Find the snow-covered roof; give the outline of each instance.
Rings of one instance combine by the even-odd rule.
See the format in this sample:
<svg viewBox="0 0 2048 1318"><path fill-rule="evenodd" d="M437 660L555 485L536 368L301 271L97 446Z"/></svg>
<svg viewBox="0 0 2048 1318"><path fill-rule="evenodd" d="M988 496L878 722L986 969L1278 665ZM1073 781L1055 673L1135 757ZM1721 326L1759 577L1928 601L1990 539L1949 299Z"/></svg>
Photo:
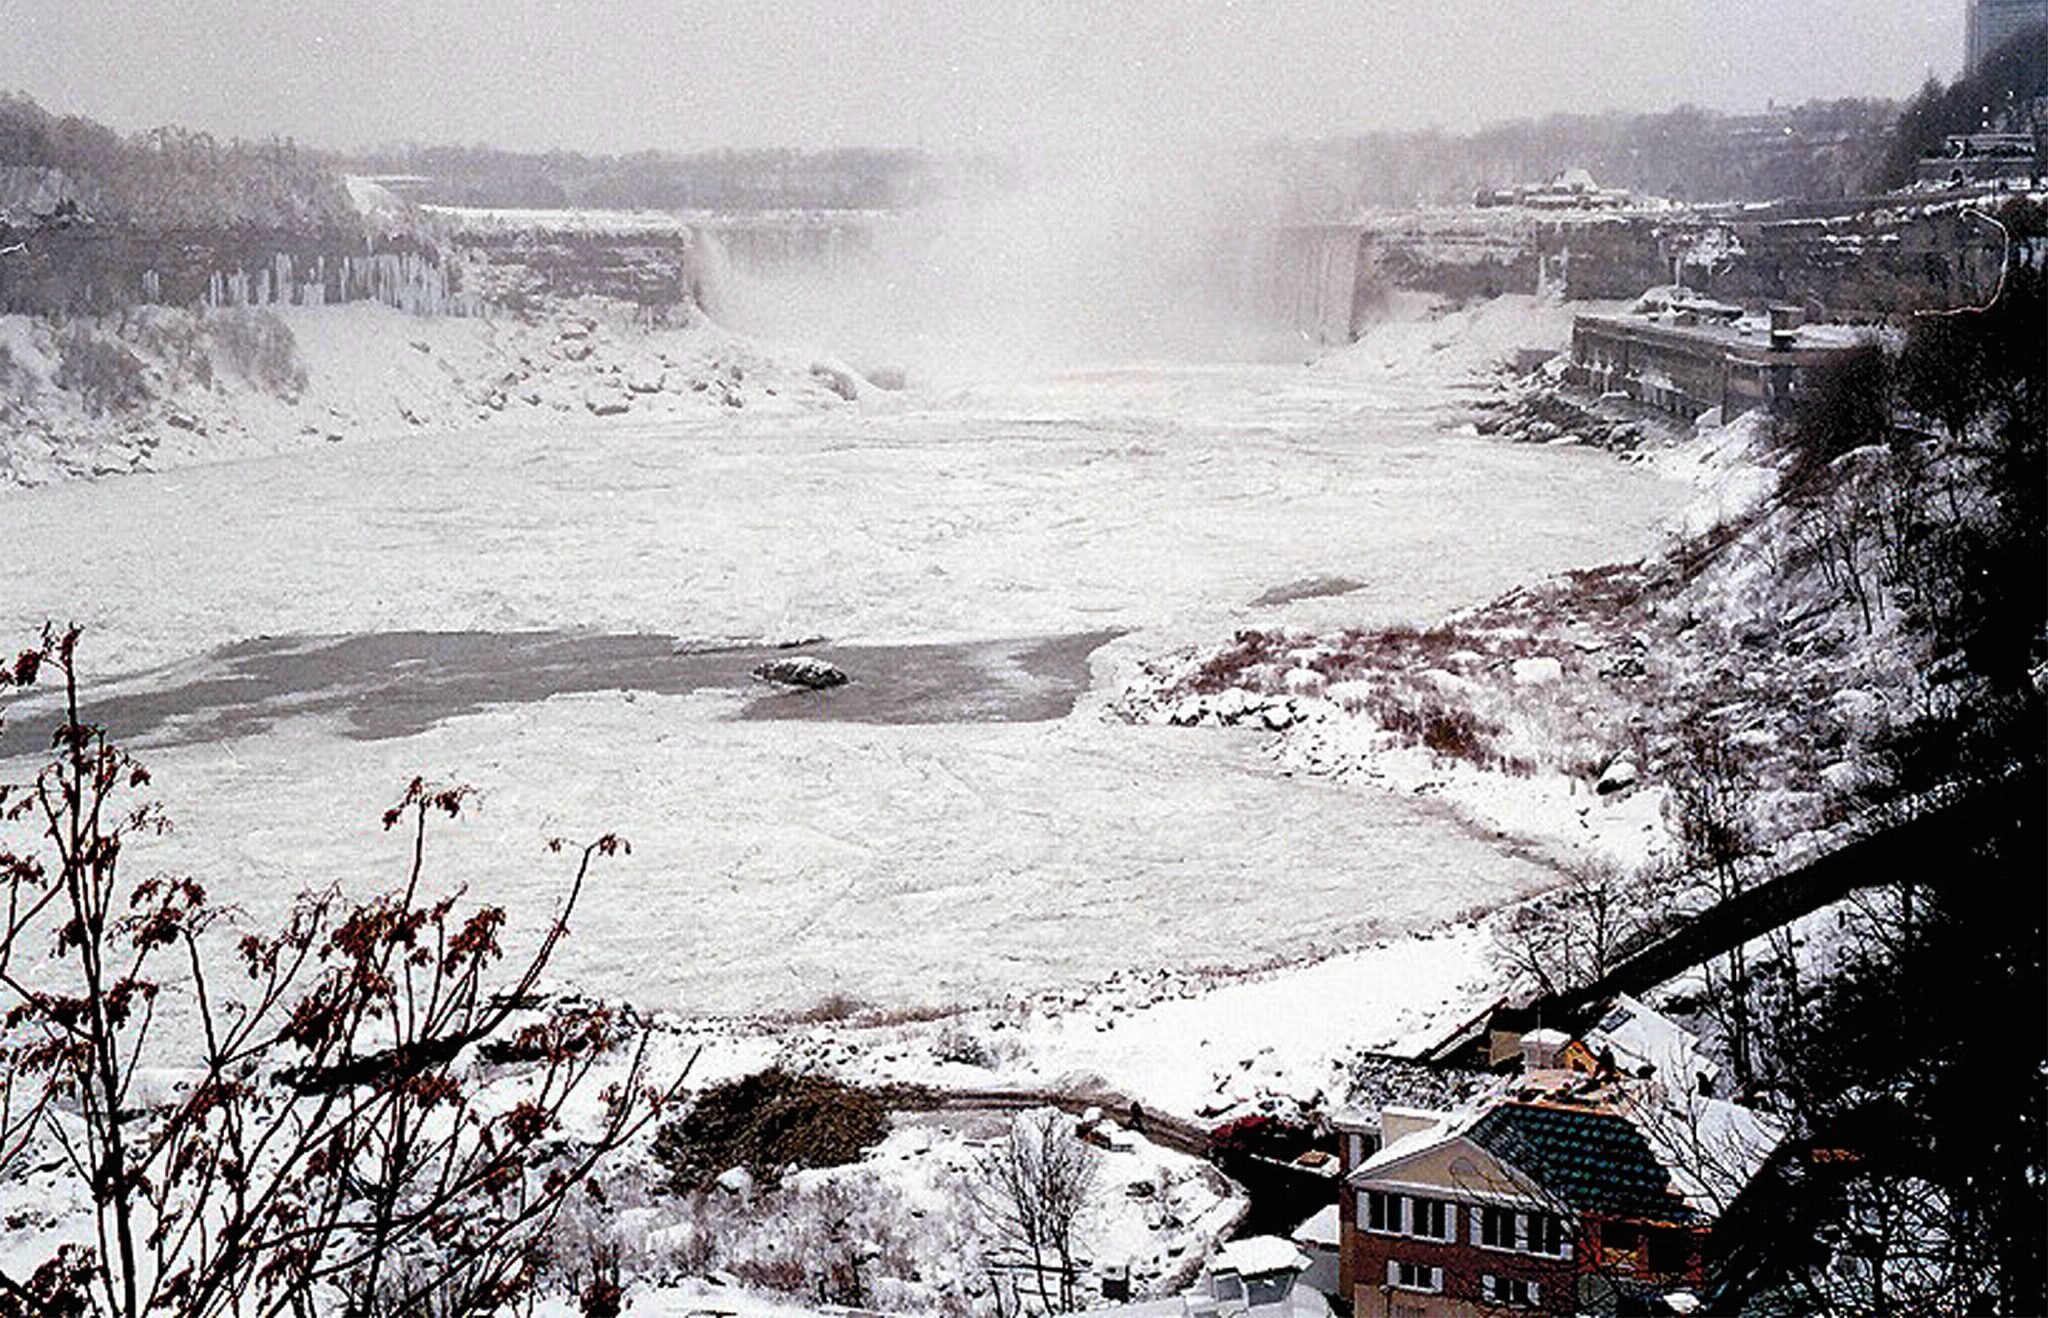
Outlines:
<svg viewBox="0 0 2048 1318"><path fill-rule="evenodd" d="M1769 1115L1731 1101L1675 1092L1660 1086L1643 1086L1632 1089L1622 1108L1641 1131L1671 1176L1672 1189L1697 1211L1710 1218L1717 1216L1758 1174L1787 1135L1785 1127Z"/></svg>
<svg viewBox="0 0 2048 1318"><path fill-rule="evenodd" d="M1355 1180L1416 1155L1458 1136L1478 1117L1479 1112L1436 1114L1439 1119L1429 1125L1413 1130L1388 1143L1351 1174Z"/></svg>
<svg viewBox="0 0 2048 1318"><path fill-rule="evenodd" d="M1340 1243L1340 1219L1339 1206L1333 1203L1326 1206L1297 1226L1292 1234L1292 1239L1297 1245L1334 1247Z"/></svg>
<svg viewBox="0 0 2048 1318"><path fill-rule="evenodd" d="M1232 1271L1242 1275L1251 1275L1304 1270L1312 1263L1292 1242L1273 1236L1253 1236L1229 1242L1220 1249L1211 1264L1212 1271Z"/></svg>
<svg viewBox="0 0 2048 1318"><path fill-rule="evenodd" d="M1088 1311L1092 1318L1104 1318L1108 1315L1115 1315L1119 1318L1185 1318L1188 1310L1186 1297L1178 1295L1166 1297L1097 1307Z"/></svg>
<svg viewBox="0 0 2048 1318"><path fill-rule="evenodd" d="M1619 1067L1638 1074L1644 1066L1652 1067L1655 1078L1682 1088L1692 1088L1695 1076L1704 1076L1711 1080L1718 1075L1719 1067L1701 1052L1698 1038L1687 1029L1628 994L1617 995L1595 1026L1586 1032L1584 1042L1596 1055L1604 1049L1611 1050Z"/></svg>

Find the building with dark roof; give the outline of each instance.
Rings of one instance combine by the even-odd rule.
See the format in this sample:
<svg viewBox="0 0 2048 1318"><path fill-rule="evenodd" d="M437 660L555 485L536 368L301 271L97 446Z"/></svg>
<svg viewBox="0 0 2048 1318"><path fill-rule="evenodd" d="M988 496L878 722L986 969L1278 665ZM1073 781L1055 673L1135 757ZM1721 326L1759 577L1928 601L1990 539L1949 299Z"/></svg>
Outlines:
<svg viewBox="0 0 2048 1318"><path fill-rule="evenodd" d="M1762 1168L1783 1132L1749 1109L1697 1093L1679 1067L1669 1079L1627 1075L1607 1066L1596 1074L1534 1068L1462 1112L1384 1106L1369 1123L1378 1140L1344 1139L1344 1191L1339 1204L1339 1290L1358 1318L1443 1318L1505 1312L1659 1312L1666 1301L1702 1288L1709 1238L1721 1211ZM1706 1147L1712 1158L1688 1156Z"/></svg>
<svg viewBox="0 0 2048 1318"><path fill-rule="evenodd" d="M1547 1103L1509 1102L1488 1109L1471 1127L1467 1137L1508 1163L1527 1172L1566 1207L1578 1213L1640 1220L1683 1226L1697 1222L1699 1214L1671 1189L1671 1176L1642 1132L1628 1119L1612 1111Z"/></svg>

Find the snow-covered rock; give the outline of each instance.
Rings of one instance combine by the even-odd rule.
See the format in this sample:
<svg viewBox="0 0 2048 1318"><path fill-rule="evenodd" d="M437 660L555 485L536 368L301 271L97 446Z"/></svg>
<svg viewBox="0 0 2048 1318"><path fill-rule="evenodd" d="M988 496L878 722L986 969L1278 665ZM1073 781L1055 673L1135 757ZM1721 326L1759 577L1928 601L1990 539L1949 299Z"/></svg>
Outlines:
<svg viewBox="0 0 2048 1318"><path fill-rule="evenodd" d="M584 404L588 411L597 416L606 416L622 414L630 410L631 403L627 394L613 385L594 385L585 391Z"/></svg>
<svg viewBox="0 0 2048 1318"><path fill-rule="evenodd" d="M1513 680L1519 685L1542 685L1558 681L1562 676L1562 665L1555 657L1539 656L1514 660L1512 667Z"/></svg>
<svg viewBox="0 0 2048 1318"><path fill-rule="evenodd" d="M1275 731L1283 730L1300 721L1300 713L1292 699L1268 703L1260 711L1261 720L1268 729Z"/></svg>
<svg viewBox="0 0 2048 1318"><path fill-rule="evenodd" d="M1821 781L1829 791L1842 795L1852 794L1866 785L1868 776L1862 767L1850 761L1838 761L1823 768L1820 772Z"/></svg>
<svg viewBox="0 0 2048 1318"><path fill-rule="evenodd" d="M1614 758L1607 766L1596 783L1596 790L1602 797L1625 791L1635 786L1639 778L1639 769L1633 758L1625 753Z"/></svg>
<svg viewBox="0 0 2048 1318"><path fill-rule="evenodd" d="M847 674L834 663L814 656L797 655L769 660L752 669L753 676L763 680L812 689L825 689L844 685L850 680Z"/></svg>
<svg viewBox="0 0 2048 1318"><path fill-rule="evenodd" d="M854 401L859 397L860 389L858 378L849 370L830 362L818 361L810 365L810 374L827 388L846 401Z"/></svg>

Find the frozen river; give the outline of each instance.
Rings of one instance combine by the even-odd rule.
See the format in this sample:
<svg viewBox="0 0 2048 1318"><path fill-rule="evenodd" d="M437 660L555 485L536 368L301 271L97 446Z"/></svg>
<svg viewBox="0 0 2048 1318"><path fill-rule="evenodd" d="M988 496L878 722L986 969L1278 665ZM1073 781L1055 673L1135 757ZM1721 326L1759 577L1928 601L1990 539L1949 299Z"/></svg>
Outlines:
<svg viewBox="0 0 2048 1318"><path fill-rule="evenodd" d="M130 852L129 865L190 871L261 919L309 883L396 881L401 854L376 817L415 772L477 785L481 810L439 835L432 873L537 925L567 876L540 841L619 831L635 851L602 871L559 968L570 980L658 1005L719 1012L799 1009L835 991L883 1004L943 1005L1074 983L1145 965L1248 965L1425 926L1532 891L1549 877L1417 801L1279 777L1250 733L1124 727L1100 712L1131 663L1168 647L1252 626L1422 621L1546 571L1642 552L1685 492L1603 453L1504 446L1444 425L1445 377L1288 366L1126 368L896 396L825 414L654 425L573 423L330 446L274 458L0 495L7 581L0 626L24 643L47 617L87 623L86 660L132 702L183 685L235 686L221 647L289 652L313 639L460 632L656 638L649 647L763 644L820 636L909 665L987 654L1009 664L1018 638L1090 637L1035 720L747 719L745 683L634 680L460 689L448 707L365 737L360 712L404 685L402 664L375 679L367 707L260 692L264 716L209 725L159 699L148 758L178 831ZM1289 583L1328 576L1356 584L1348 593L1254 604Z"/></svg>

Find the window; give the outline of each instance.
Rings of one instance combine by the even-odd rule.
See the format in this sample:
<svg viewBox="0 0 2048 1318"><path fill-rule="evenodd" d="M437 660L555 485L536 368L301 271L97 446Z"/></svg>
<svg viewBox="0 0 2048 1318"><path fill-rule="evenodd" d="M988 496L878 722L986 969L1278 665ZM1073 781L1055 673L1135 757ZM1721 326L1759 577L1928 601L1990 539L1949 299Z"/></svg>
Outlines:
<svg viewBox="0 0 2048 1318"><path fill-rule="evenodd" d="M1498 1207L1486 1207L1478 1211L1477 1243L1488 1248L1565 1258L1568 1253L1561 1219L1551 1215L1536 1213L1522 1213Z"/></svg>
<svg viewBox="0 0 2048 1318"><path fill-rule="evenodd" d="M1454 1218L1446 1201L1420 1198L1412 1198L1409 1202L1410 1219L1407 1233L1413 1236L1438 1240L1450 1240L1453 1234L1450 1225Z"/></svg>
<svg viewBox="0 0 2048 1318"><path fill-rule="evenodd" d="M1447 1241L1455 1239L1456 1223L1455 1206L1445 1201L1371 1190L1361 1192L1359 1220L1366 1230L1384 1234L1407 1235L1418 1238Z"/></svg>
<svg viewBox="0 0 2048 1318"><path fill-rule="evenodd" d="M1362 1219L1369 1231L1397 1234L1402 1230L1401 1195L1369 1190L1362 1193L1363 1205Z"/></svg>
<svg viewBox="0 0 2048 1318"><path fill-rule="evenodd" d="M1435 1293L1441 1292L1443 1285L1442 1268L1399 1260L1389 1260L1387 1266L1387 1279L1390 1286L1402 1289Z"/></svg>
<svg viewBox="0 0 2048 1318"><path fill-rule="evenodd" d="M1540 1284L1522 1278L1497 1276L1493 1274L1484 1274L1481 1278L1481 1297L1484 1302L1507 1306L1531 1307L1540 1303Z"/></svg>

